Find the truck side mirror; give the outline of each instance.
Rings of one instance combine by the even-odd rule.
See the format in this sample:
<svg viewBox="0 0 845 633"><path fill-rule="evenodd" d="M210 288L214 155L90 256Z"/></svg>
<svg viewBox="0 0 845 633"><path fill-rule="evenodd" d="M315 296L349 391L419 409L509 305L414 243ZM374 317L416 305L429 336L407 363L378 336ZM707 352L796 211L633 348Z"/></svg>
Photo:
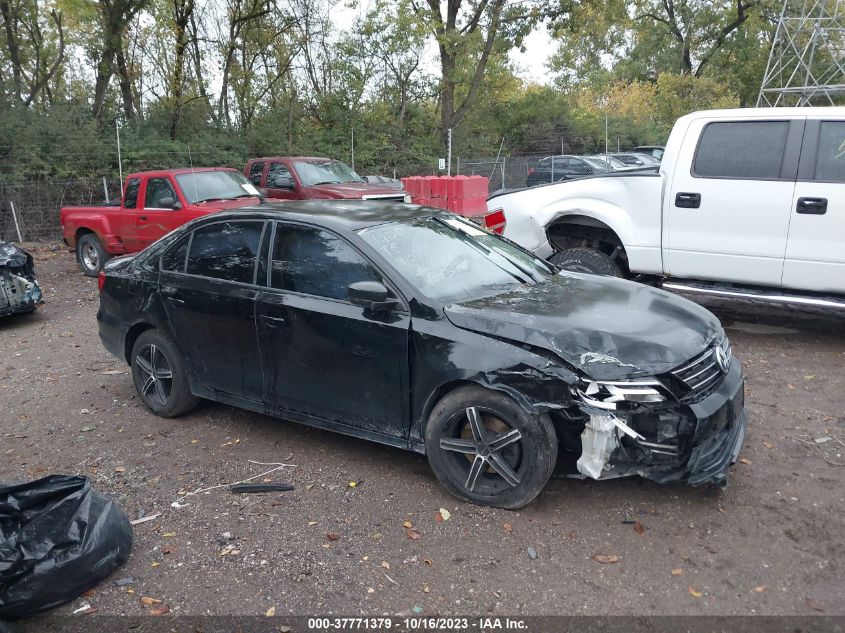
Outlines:
<svg viewBox="0 0 845 633"><path fill-rule="evenodd" d="M273 181L273 185L275 188L292 190L294 188L294 184L291 178L283 176L279 176Z"/></svg>

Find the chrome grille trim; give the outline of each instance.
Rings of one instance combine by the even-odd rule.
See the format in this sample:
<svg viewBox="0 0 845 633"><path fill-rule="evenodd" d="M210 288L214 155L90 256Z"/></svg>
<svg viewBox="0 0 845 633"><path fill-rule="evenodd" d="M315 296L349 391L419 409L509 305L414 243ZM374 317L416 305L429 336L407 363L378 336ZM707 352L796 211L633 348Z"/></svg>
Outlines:
<svg viewBox="0 0 845 633"><path fill-rule="evenodd" d="M681 382L689 391L684 397L685 400L694 400L704 396L708 391L719 384L724 375L714 357L717 344L722 349L730 360L731 350L729 340L725 336L723 339L678 368L670 372L672 376Z"/></svg>

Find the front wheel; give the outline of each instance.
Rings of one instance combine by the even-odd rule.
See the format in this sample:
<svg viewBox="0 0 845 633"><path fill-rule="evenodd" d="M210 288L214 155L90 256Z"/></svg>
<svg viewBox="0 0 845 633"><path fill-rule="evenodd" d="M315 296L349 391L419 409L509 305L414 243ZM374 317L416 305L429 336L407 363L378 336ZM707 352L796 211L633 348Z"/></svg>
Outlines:
<svg viewBox="0 0 845 633"><path fill-rule="evenodd" d="M92 233L87 233L80 237L77 243L77 259L81 269L84 274L91 277L96 277L109 257L109 256L98 237Z"/></svg>
<svg viewBox="0 0 845 633"><path fill-rule="evenodd" d="M539 494L549 479L556 463L558 446L554 427L547 415L531 415L504 394L477 386L470 386L457 389L443 398L434 408L429 418L425 434L427 456L433 471L446 490L461 500L480 505L510 509L516 509L526 505Z"/></svg>
<svg viewBox="0 0 845 633"><path fill-rule="evenodd" d="M575 247L562 250L549 258L550 262L565 270L593 274L616 277L622 277L621 270L617 263L606 254L596 249L583 247Z"/></svg>
<svg viewBox="0 0 845 633"><path fill-rule="evenodd" d="M140 335L134 344L131 359L131 366L134 385L144 404L154 413L162 417L174 417L184 414L197 406L198 400L190 391L187 373L181 356L171 341L157 330L147 330Z"/></svg>

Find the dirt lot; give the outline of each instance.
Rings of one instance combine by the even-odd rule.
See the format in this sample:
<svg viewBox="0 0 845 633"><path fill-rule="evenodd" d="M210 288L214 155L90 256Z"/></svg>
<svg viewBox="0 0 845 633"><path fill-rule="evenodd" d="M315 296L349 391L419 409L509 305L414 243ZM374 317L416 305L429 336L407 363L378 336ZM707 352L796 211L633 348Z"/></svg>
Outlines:
<svg viewBox="0 0 845 633"><path fill-rule="evenodd" d="M161 512L159 519L136 526L132 559L113 579L133 579L123 588L104 581L94 594L58 610L68 614L87 600L102 614L145 614L140 595L162 600L176 614L263 614L273 606L278 614L690 614L845 614L845 465L845 412L845 317L725 302L708 304L722 319L747 372L750 429L727 491L659 485L636 479L596 482L554 479L535 503L519 512L484 509L459 503L442 490L422 457L208 402L177 421L156 418L138 402L126 367L100 347L95 318L98 303L96 281L82 276L67 253L40 248L34 252L47 303L32 316L0 319L0 480L31 479L51 472L89 475L96 488L113 496L132 518ZM242 480L275 467L261 464L292 464L269 477L295 484L295 492L236 496L222 488L187 498L182 492ZM409 539L402 524L409 520L422 538ZM618 562L602 564L592 558L598 554L618 557ZM452 513L448 521L434 520L440 507Z"/></svg>

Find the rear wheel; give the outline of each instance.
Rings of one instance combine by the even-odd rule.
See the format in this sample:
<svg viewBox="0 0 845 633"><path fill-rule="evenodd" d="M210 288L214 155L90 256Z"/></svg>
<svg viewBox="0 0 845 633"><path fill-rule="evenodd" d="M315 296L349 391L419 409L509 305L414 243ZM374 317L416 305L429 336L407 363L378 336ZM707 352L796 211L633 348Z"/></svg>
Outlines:
<svg viewBox="0 0 845 633"><path fill-rule="evenodd" d="M539 494L552 474L557 458L557 439L551 420L545 415L530 415L506 395L477 386L461 387L444 397L433 409L426 428L425 439L429 462L440 483L455 497L474 504L511 509L519 508L529 503Z"/></svg>
<svg viewBox="0 0 845 633"><path fill-rule="evenodd" d="M583 247L574 247L565 249L553 255L549 260L554 264L565 270L600 275L618 277L622 276L621 270L617 263L606 254L596 249Z"/></svg>
<svg viewBox="0 0 845 633"><path fill-rule="evenodd" d="M109 256L98 237L92 233L87 233L80 237L77 243L77 259L81 269L86 276L96 277L109 257Z"/></svg>
<svg viewBox="0 0 845 633"><path fill-rule="evenodd" d="M200 402L190 391L187 374L182 358L171 341L157 330L147 330L140 335L134 344L131 359L131 369L136 390L146 406L155 414L164 417L176 417L193 409Z"/></svg>

